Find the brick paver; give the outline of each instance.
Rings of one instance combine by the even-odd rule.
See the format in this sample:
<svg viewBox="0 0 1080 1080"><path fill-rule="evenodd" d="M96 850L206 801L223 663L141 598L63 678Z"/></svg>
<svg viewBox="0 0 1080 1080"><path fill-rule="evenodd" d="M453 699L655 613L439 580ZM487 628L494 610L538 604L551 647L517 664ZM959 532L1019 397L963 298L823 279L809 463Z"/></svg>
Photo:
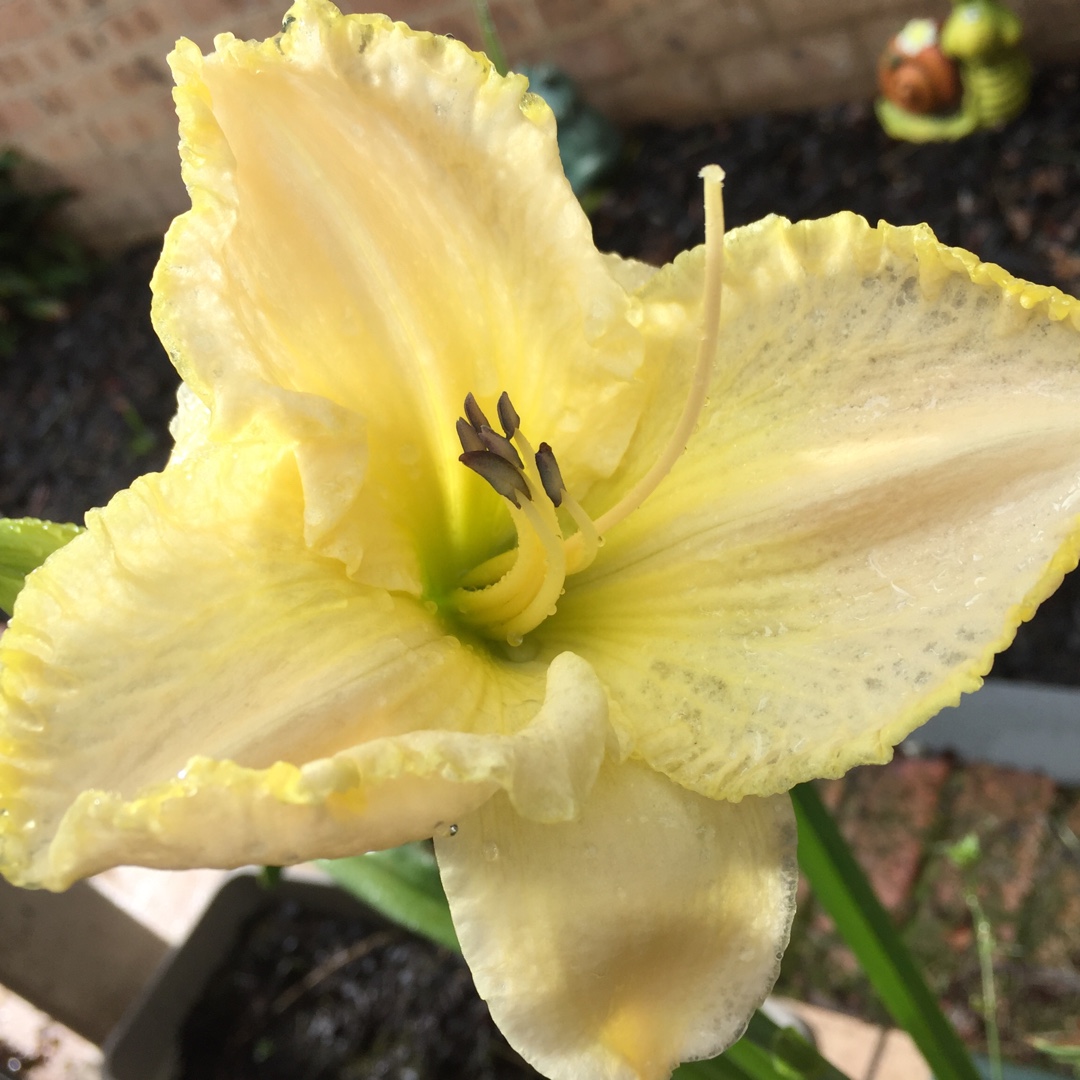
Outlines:
<svg viewBox="0 0 1080 1080"><path fill-rule="evenodd" d="M909 915L914 887L923 862L925 847L937 822L942 789L951 772L950 764L943 758L898 758L886 768L866 767L854 770L846 782L850 790L841 819L842 829L884 907L897 918Z"/></svg>
<svg viewBox="0 0 1080 1080"><path fill-rule="evenodd" d="M960 766L944 758L898 758L887 766L858 768L843 779L818 785L886 908L895 916L951 1022L974 1048L983 1049L980 970L968 894L978 898L993 931L999 1025L1007 1059L1041 1064L1026 1036L1068 1028L1080 999L1080 792L1059 792L1047 777L989 765ZM800 889L800 909L781 980L782 992L881 1022L884 1018L870 985L836 928L804 884ZM979 855L965 870L958 869L947 856L946 847L973 833L979 840Z"/></svg>

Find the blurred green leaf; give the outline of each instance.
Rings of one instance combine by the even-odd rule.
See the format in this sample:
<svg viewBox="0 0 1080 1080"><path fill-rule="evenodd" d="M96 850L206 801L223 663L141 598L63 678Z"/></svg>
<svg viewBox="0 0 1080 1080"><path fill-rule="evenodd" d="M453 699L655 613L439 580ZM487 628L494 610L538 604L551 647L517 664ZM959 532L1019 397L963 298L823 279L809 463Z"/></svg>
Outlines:
<svg viewBox="0 0 1080 1080"><path fill-rule="evenodd" d="M83 530L78 525L56 523L29 518L17 519L0 519L0 609L10 615L17 595L23 585L26 576L44 562L48 556L71 540Z"/></svg>
<svg viewBox="0 0 1080 1080"><path fill-rule="evenodd" d="M392 920L454 951L460 950L439 876L434 854L429 845L417 843L397 848L344 859L320 861L320 865L344 888Z"/></svg>
<svg viewBox="0 0 1080 1080"><path fill-rule="evenodd" d="M5 300L5 315L8 325L0 341L0 353L8 354L12 351L20 330L30 321L62 319L69 312L64 298L72 290L90 279L92 260L74 238L56 227L52 217L55 210L71 196L71 191L59 189L42 192L24 189L17 174L21 159L15 151L0 151L0 298Z"/></svg>
<svg viewBox="0 0 1080 1080"><path fill-rule="evenodd" d="M794 1028L780 1026L759 1011L752 1017L745 1035L721 1056L704 1062L685 1063L676 1070L673 1080L784 1080L848 1080L845 1074L823 1058L814 1047Z"/></svg>
<svg viewBox="0 0 1080 1080"><path fill-rule="evenodd" d="M912 1037L938 1080L979 1080L979 1075L965 1047L941 1011L888 913L884 910L812 783L798 785L791 793L799 828L799 862L816 896L863 967L881 1001L899 1027Z"/></svg>

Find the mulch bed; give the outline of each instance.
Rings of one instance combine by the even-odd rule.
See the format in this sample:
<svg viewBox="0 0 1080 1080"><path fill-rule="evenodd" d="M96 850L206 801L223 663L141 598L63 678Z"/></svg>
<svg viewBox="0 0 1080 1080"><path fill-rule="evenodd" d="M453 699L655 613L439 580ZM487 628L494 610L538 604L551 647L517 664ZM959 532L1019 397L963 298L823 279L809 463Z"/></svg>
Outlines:
<svg viewBox="0 0 1080 1080"><path fill-rule="evenodd" d="M462 958L377 919L314 911L286 899L252 920L186 1022L181 1038L181 1080L538 1080L538 1074L511 1049L490 1018Z"/></svg>

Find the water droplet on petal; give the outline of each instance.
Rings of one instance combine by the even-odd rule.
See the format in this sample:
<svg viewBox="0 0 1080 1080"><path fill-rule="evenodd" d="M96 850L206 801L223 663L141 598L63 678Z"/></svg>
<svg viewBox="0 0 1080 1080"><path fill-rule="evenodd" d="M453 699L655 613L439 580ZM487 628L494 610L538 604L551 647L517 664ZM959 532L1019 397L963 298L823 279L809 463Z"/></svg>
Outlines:
<svg viewBox="0 0 1080 1080"><path fill-rule="evenodd" d="M507 636L507 644L515 648L521 645L524 639L522 635L518 634L511 634Z"/></svg>
<svg viewBox="0 0 1080 1080"><path fill-rule="evenodd" d="M499 855L499 847L493 842L484 843L483 850L483 856L486 861L492 862L498 859Z"/></svg>

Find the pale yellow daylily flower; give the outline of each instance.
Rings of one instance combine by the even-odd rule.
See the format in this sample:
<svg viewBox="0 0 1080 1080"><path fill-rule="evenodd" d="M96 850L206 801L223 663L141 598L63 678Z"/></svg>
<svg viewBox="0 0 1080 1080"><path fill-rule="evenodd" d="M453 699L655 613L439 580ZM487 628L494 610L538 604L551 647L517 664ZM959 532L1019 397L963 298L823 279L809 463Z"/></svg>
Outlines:
<svg viewBox="0 0 1080 1080"><path fill-rule="evenodd" d="M793 830L786 788L886 758L905 733L979 683L993 656L1076 562L1080 535L1080 304L938 244L926 228L872 228L852 214L795 225L774 217L719 239L719 181L706 171L708 242L660 271L599 254L560 168L550 110L461 44L303 0L264 44L219 37L211 57L182 41L173 56L185 177L194 207L172 225L155 279L154 322L184 380L170 463L87 516L88 529L30 576L0 644L0 867L13 882L57 888L119 862L166 867L282 863L352 854L433 835L463 951L498 1024L528 1059L551 1078L655 1080L681 1059L716 1053L736 1037L774 979L793 911ZM493 421L498 410L522 457L520 469L473 407L461 433L471 459L509 498L460 463L456 423L469 392ZM726 252L719 350L713 349L722 250Z"/></svg>

